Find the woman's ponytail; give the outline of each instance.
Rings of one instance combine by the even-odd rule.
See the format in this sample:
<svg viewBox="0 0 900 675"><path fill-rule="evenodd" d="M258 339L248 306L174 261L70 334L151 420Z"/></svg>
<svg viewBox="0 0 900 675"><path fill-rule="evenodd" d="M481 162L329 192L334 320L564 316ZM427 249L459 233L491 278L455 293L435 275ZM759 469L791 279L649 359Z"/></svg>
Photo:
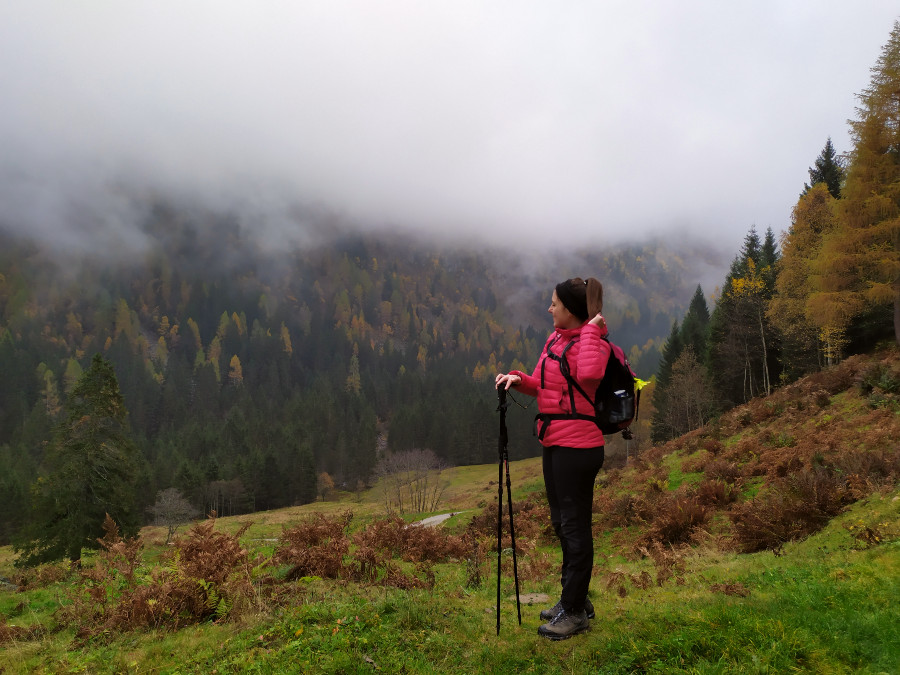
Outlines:
<svg viewBox="0 0 900 675"><path fill-rule="evenodd" d="M591 277L585 281L586 289L586 300L589 319L602 312L603 304L603 287L601 282L595 278Z"/></svg>

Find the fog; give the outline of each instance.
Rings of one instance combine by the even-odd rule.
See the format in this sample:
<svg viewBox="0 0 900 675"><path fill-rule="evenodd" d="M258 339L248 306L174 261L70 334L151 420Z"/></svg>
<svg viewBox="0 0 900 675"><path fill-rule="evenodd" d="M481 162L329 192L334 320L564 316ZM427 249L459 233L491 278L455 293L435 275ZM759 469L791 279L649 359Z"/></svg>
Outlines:
<svg viewBox="0 0 900 675"><path fill-rule="evenodd" d="M733 255L750 226L784 231L811 166L830 135L839 153L851 149L846 123L899 14L896 2L799 0L728 3L715 0L606 2L485 1L145 2L0 0L0 227L69 246L137 246L142 238L134 226L155 198L238 213L270 245L303 240L313 219L416 233L460 245L486 243L526 248L612 243L648 236L702 239Z"/></svg>

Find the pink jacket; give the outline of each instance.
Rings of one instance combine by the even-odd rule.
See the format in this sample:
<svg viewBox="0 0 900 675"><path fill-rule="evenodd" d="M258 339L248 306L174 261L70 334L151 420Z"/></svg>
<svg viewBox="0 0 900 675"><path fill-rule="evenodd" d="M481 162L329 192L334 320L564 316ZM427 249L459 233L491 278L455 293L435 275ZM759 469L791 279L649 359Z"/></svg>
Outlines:
<svg viewBox="0 0 900 675"><path fill-rule="evenodd" d="M514 390L537 398L539 412L547 414L572 413L568 384L561 371L559 362L547 356L548 344L554 354L560 355L569 342L575 341L565 354L571 375L592 398L604 374L610 353L610 344L602 338L607 334L607 328L586 323L575 329L558 329L549 336L532 375L528 375L520 371L511 371L521 377L522 381ZM604 444L603 434L593 421L579 419L560 419L547 422L539 421L537 429L538 434L549 424L540 442L545 446L559 446L579 448L597 447ZM591 403L574 390L576 412L590 416L594 413ZM542 369L544 381L541 387Z"/></svg>

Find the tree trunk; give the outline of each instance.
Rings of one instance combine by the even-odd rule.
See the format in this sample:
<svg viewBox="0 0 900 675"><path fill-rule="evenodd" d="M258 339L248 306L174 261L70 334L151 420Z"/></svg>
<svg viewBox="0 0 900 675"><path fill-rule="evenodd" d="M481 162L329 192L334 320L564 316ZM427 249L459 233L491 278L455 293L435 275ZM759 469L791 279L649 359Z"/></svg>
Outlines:
<svg viewBox="0 0 900 675"><path fill-rule="evenodd" d="M762 351L763 384L767 396L771 393L771 385L768 372L767 351L762 311L760 310L758 313L761 339Z"/></svg>
<svg viewBox="0 0 900 675"><path fill-rule="evenodd" d="M73 543L69 547L68 556L70 560L70 565L75 569L79 569L81 566L81 546Z"/></svg>
<svg viewBox="0 0 900 675"><path fill-rule="evenodd" d="M893 314L895 334L895 340L900 347L900 282L895 287L894 314Z"/></svg>

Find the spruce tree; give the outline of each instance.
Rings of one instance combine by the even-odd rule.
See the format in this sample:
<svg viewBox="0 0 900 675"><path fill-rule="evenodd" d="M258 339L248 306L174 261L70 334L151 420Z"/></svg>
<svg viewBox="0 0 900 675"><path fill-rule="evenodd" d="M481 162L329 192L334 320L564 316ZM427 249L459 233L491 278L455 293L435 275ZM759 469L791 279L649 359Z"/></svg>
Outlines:
<svg viewBox="0 0 900 675"><path fill-rule="evenodd" d="M832 197L838 200L841 196L841 189L845 174L843 164L836 153L830 137L829 136L825 146L815 161L814 167L809 167L810 184L804 184L803 195L807 194L816 184L824 183Z"/></svg>
<svg viewBox="0 0 900 675"><path fill-rule="evenodd" d="M671 438L669 426L665 422L670 404L668 387L672 377L673 367L684 349L679 325L676 320L672 326L670 334L663 347L662 356L657 374L652 403L654 410L654 414L651 420L651 440L655 443L661 443Z"/></svg>
<svg viewBox="0 0 900 675"><path fill-rule="evenodd" d="M677 321L673 323L670 334L663 347L662 353L662 357L657 374L657 386L665 386L668 382L671 376L672 367L674 363L680 355L684 347L681 336L681 330Z"/></svg>
<svg viewBox="0 0 900 675"><path fill-rule="evenodd" d="M762 242L753 226L744 239L741 251L732 263L721 294L711 315L706 362L707 370L714 383L723 408L744 402L761 393L769 393L773 381L777 380L777 358L770 358L770 329L764 312L774 290L775 268L779 256L771 228Z"/></svg>
<svg viewBox="0 0 900 675"><path fill-rule="evenodd" d="M45 470L32 487L33 503L32 518L15 547L21 555L15 564L25 566L68 558L72 563L79 564L83 548L99 548L98 538L103 536L103 523L108 513L126 536L136 533L138 524L135 502L137 451L128 431L127 413L114 371L110 363L97 354L74 388L67 402L65 419L57 426L47 454Z"/></svg>
<svg viewBox="0 0 900 675"><path fill-rule="evenodd" d="M697 359L702 362L705 357L710 317L708 306L702 288L698 285L682 324L681 329L681 342L686 347L691 347Z"/></svg>

